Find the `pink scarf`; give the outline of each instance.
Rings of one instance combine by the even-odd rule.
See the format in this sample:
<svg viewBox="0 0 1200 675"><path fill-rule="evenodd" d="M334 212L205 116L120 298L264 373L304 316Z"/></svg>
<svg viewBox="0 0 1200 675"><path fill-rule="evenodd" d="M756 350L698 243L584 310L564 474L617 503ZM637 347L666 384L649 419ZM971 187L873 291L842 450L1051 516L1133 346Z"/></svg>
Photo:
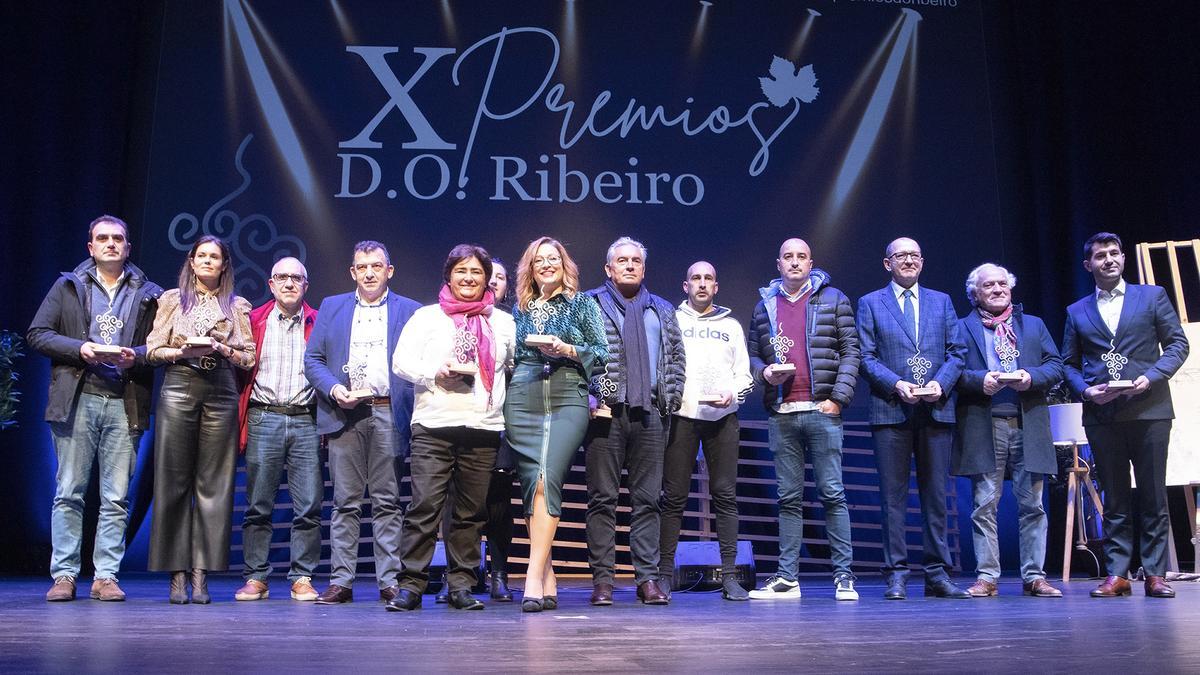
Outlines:
<svg viewBox="0 0 1200 675"><path fill-rule="evenodd" d="M455 298L448 284L442 287L438 295L439 304L444 313L452 318L457 332L461 331L474 337L475 347L472 354L463 355L468 359L473 357L479 368L481 378L488 395L488 408L492 403L492 394L495 372L495 359L493 351L493 333L489 322L483 318L490 316L494 308L495 296L490 289L486 289L481 301L465 301Z"/></svg>
<svg viewBox="0 0 1200 675"><path fill-rule="evenodd" d="M1002 362L1006 355L1011 355L1012 350L1016 349L1016 337L1014 331L1007 323L1013 311L1013 305L1010 303L1001 314L993 315L982 307L977 307L982 323L987 329L995 331L995 349Z"/></svg>

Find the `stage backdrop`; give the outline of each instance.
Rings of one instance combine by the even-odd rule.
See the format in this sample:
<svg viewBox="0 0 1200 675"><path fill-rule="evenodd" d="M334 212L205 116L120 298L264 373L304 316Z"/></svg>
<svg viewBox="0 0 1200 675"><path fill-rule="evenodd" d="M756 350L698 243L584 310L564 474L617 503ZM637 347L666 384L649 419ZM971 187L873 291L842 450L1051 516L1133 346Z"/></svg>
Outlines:
<svg viewBox="0 0 1200 675"><path fill-rule="evenodd" d="M257 304L269 298L264 281L275 258L293 254L308 264L311 300L353 289L348 269L353 243L372 238L387 244L397 271L390 288L425 303L434 300L446 251L466 240L514 262L529 239L545 233L562 239L580 263L585 287L601 284L606 246L619 235L634 236L648 247L647 285L673 302L682 299L680 284L689 264L701 258L715 263L721 284L718 300L745 322L764 284L774 277L777 246L788 236L807 238L818 265L854 300L888 281L880 261L888 240L913 235L925 246L924 284L950 292L965 313L962 279L980 261L1003 258L980 4L974 0L939 0L771 3L718 1L483 3L225 0L219 3L167 3L162 13L148 118L133 143L146 151L144 210L134 215L137 262L157 281L172 288L186 249L202 234L218 234L234 247L238 292ZM771 570L776 552L771 462L760 426L762 408L752 401L746 410L742 472L743 536L754 540L761 570ZM866 398L861 389L848 418L847 465L858 570L875 569L879 556L878 496L868 430L860 423ZM150 442L141 455L135 523L139 533L126 567L143 565ZM580 567L582 528L567 528L567 558ZM565 521L583 522L578 492ZM919 532L914 514L912 546L919 560ZM814 526L810 542L823 544L823 530ZM824 547L813 546L812 561L825 557Z"/></svg>

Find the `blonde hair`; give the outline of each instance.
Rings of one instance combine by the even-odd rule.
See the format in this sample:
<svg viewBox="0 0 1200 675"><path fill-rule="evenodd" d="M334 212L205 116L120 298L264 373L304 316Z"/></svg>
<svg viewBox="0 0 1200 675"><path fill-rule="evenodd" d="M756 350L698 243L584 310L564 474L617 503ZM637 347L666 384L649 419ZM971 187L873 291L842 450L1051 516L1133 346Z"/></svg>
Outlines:
<svg viewBox="0 0 1200 675"><path fill-rule="evenodd" d="M579 291L579 274L577 266L564 247L558 240L548 236L542 236L532 241L526 248L517 265L517 281L516 285L517 307L522 311L529 311L530 303L540 294L533 272L533 261L542 245L549 244L555 247L562 259L563 277L563 292L569 300Z"/></svg>

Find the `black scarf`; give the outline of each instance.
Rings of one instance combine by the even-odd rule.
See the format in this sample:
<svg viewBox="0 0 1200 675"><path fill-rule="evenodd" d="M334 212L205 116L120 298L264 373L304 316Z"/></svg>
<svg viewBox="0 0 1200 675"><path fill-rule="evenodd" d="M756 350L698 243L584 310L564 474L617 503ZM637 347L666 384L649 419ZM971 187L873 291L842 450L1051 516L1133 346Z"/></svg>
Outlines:
<svg viewBox="0 0 1200 675"><path fill-rule="evenodd" d="M624 317L621 332L623 341L622 358L622 369L625 376L625 403L632 408L652 409L649 355L644 319L645 311L650 307L650 295L643 284L633 299L627 300L620 292L613 281L605 281L605 287Z"/></svg>

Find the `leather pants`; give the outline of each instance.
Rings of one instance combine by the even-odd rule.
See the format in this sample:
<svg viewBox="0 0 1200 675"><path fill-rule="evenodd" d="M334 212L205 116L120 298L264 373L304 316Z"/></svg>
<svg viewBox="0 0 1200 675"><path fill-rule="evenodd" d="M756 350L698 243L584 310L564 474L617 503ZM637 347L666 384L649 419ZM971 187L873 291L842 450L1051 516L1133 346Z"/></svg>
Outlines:
<svg viewBox="0 0 1200 675"><path fill-rule="evenodd" d="M237 452L237 391L234 371L225 361L219 360L219 367L207 370L185 365L168 366L163 380L157 410L154 453L154 494L148 569L170 571L187 569L224 570L228 567L234 480Z"/></svg>

